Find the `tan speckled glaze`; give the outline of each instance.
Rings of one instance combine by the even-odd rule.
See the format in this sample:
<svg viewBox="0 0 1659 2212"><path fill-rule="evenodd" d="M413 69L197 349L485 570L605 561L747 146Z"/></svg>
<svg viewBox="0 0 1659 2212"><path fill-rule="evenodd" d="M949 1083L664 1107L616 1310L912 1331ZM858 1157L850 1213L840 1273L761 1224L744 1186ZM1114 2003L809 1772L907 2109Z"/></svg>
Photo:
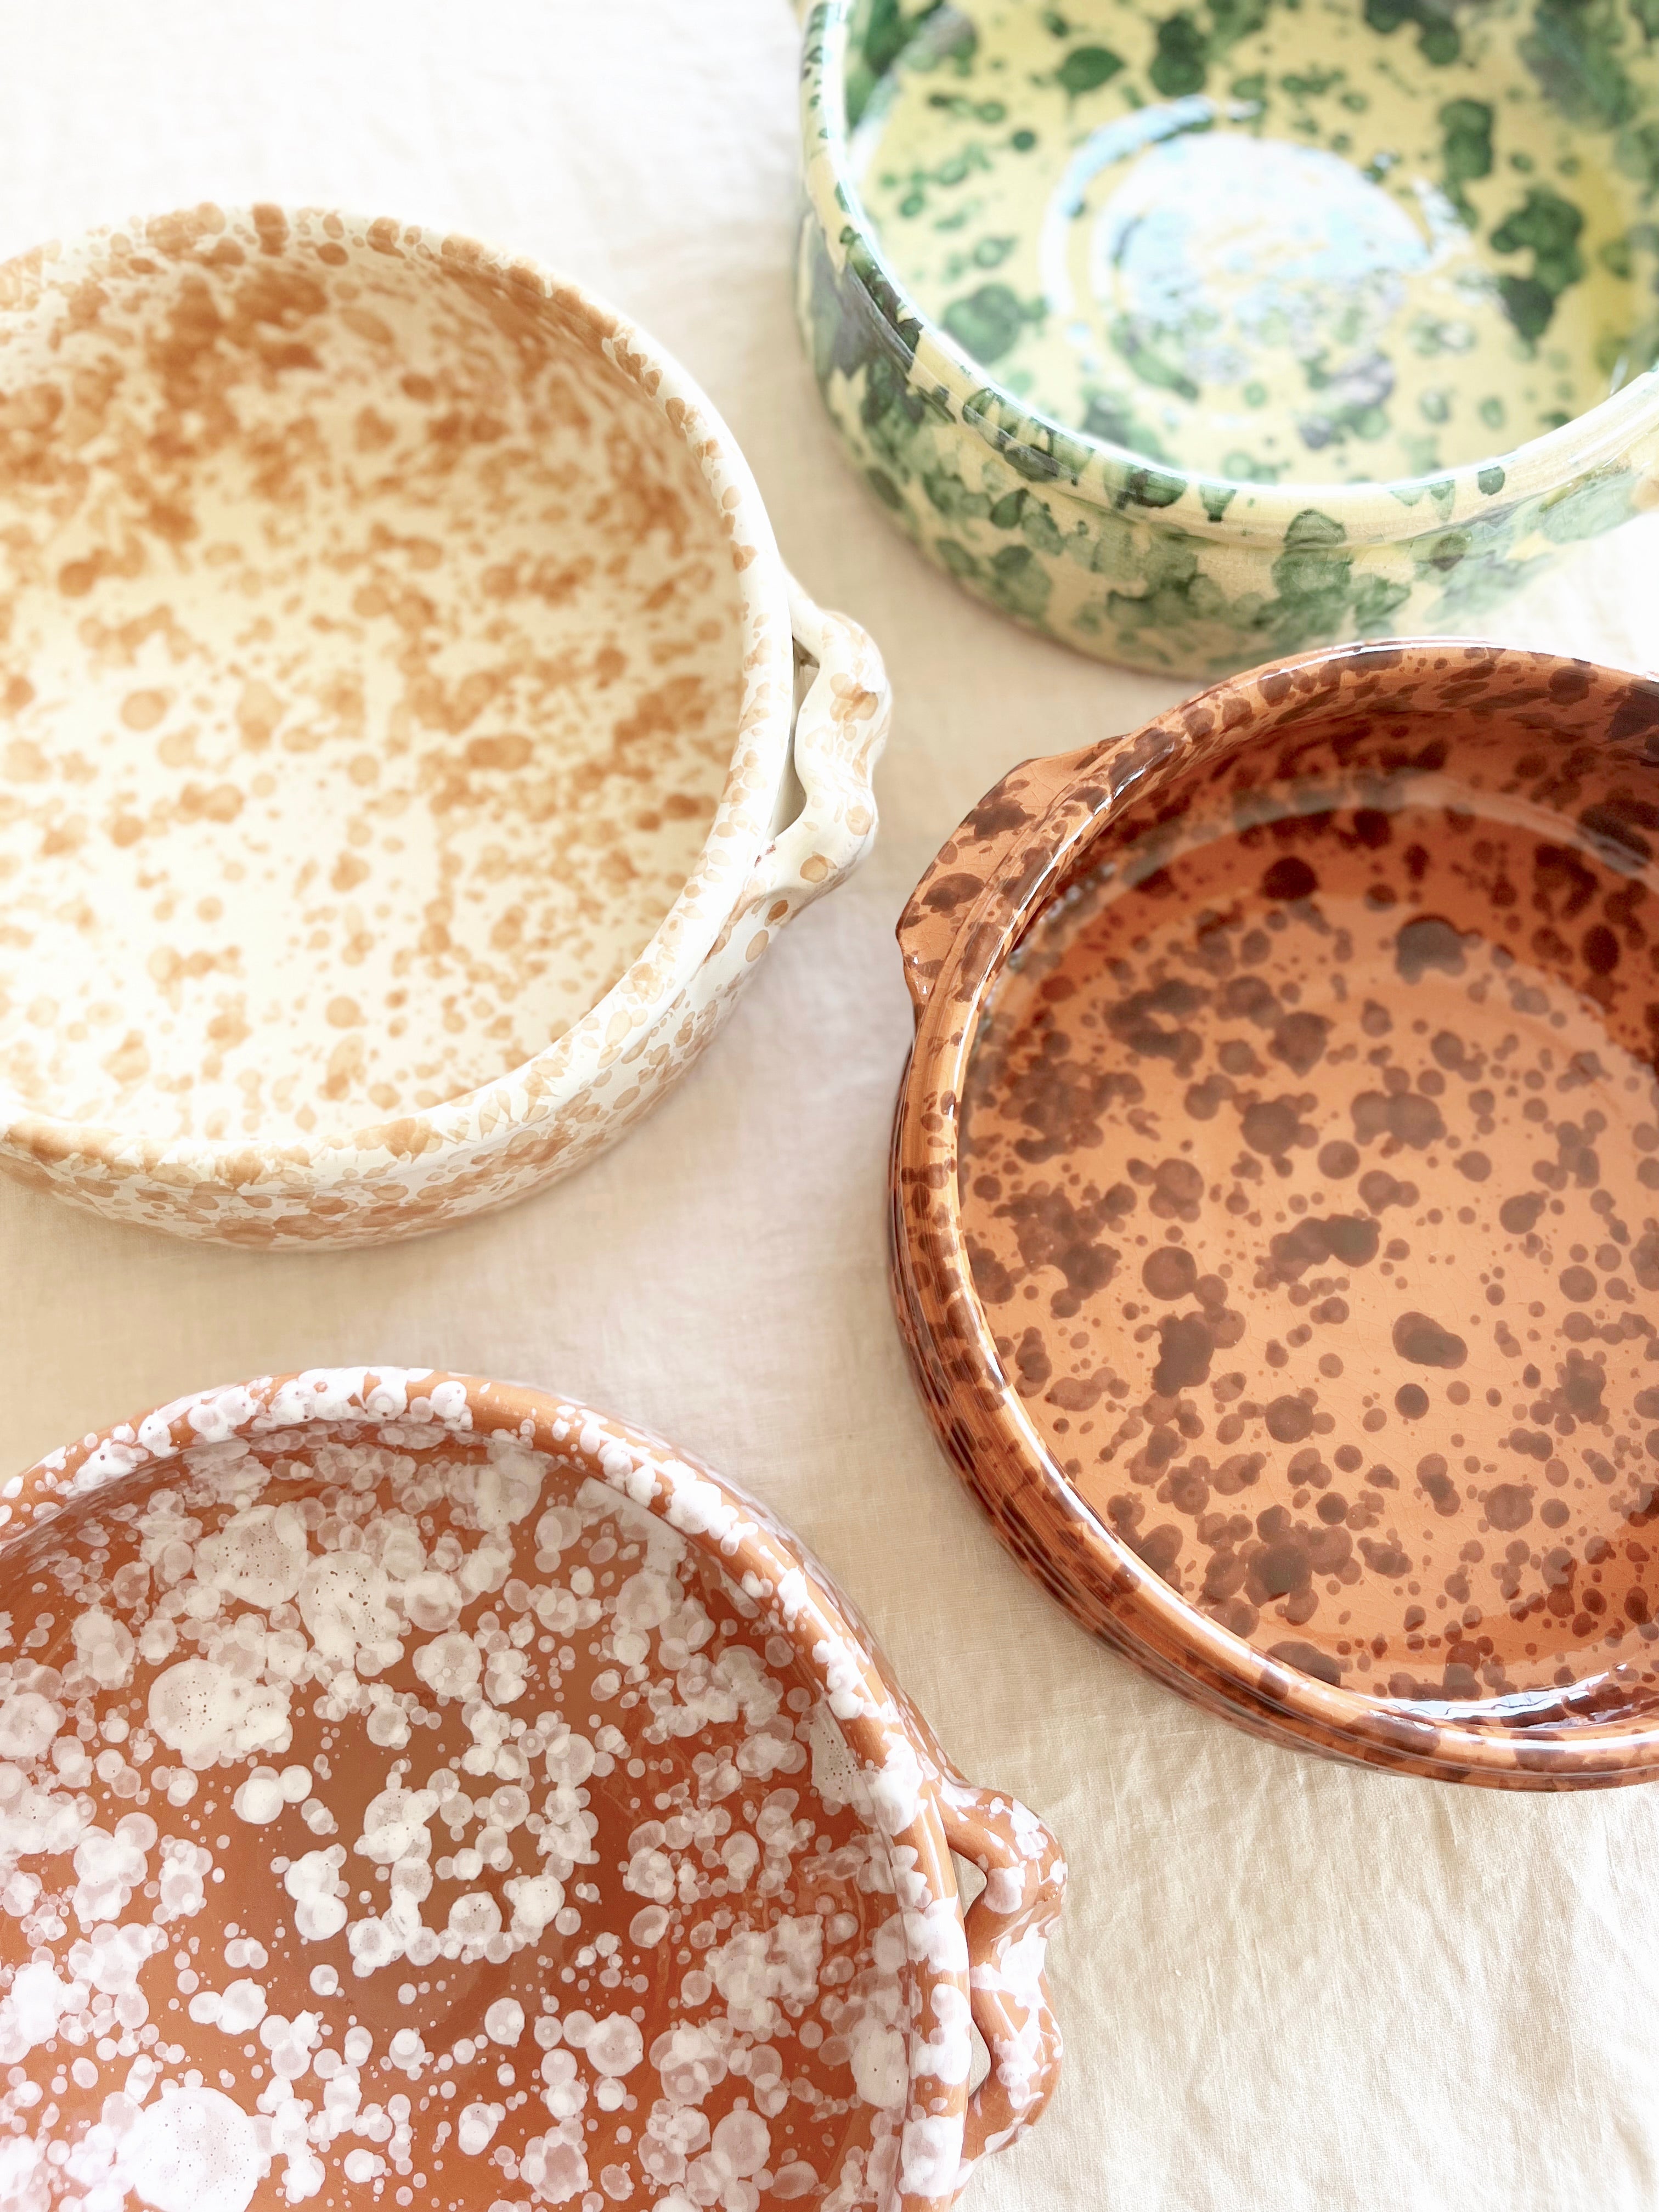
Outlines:
<svg viewBox="0 0 1659 2212"><path fill-rule="evenodd" d="M34 1625L0 1667L0 2014L6 2203L116 2212L132 2193L174 2212L265 2212L300 2201L427 2203L441 2212L522 2203L944 2212L982 2154L1009 2143L1042 2112L1060 2060L1042 1970L1066 1875L1052 1836L1019 1804L961 1780L823 1571L754 1502L652 1437L533 1391L443 1374L380 1369L319 1371L201 1394L54 1454L8 1486L0 1511L0 1597ZM970 2092L971 2021L989 2047L990 2075ZM976 1864L985 1886L964 1907L951 1853Z"/></svg>
<svg viewBox="0 0 1659 2212"><path fill-rule="evenodd" d="M885 681L863 635L792 593L750 478L708 403L648 340L568 284L463 240L322 213L202 209L27 256L0 274L0 1164L122 1218L252 1243L406 1234L510 1197L575 1164L643 1110L705 1043L741 976L786 918L855 863L875 826L868 776L885 731ZM819 665L793 743L806 809L786 836L797 663Z"/></svg>
<svg viewBox="0 0 1659 2212"><path fill-rule="evenodd" d="M1016 770L971 815L921 884L900 928L919 1025L895 1131L895 1286L924 1396L949 1449L1021 1559L1085 1621L1164 1679L1261 1732L1425 1774L1534 1788L1641 1779L1659 1765L1659 1341L1650 1311L1659 1281L1659 956L1655 948L1659 686L1588 665L1480 647L1434 644L1343 651L1256 672L1176 708L1136 736Z"/></svg>

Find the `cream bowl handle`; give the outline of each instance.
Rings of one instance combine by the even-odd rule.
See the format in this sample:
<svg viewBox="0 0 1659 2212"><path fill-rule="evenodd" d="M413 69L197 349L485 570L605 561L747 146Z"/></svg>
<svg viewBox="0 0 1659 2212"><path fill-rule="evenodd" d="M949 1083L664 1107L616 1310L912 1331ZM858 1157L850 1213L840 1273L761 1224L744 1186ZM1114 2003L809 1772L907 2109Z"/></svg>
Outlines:
<svg viewBox="0 0 1659 2212"><path fill-rule="evenodd" d="M891 726L891 691L880 654L868 635L848 617L821 610L791 577L789 594L793 634L800 653L817 664L817 672L797 712L793 738L793 764L805 798L800 812L778 836L761 864L762 902L785 900L794 912L837 884L863 860L874 839L878 817L872 776Z"/></svg>

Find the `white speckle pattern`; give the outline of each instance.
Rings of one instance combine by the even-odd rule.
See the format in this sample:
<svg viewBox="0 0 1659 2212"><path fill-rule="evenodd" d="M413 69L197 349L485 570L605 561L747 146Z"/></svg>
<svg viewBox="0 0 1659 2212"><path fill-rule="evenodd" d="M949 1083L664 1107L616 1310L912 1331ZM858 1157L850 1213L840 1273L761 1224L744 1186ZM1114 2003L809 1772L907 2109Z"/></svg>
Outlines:
<svg viewBox="0 0 1659 2212"><path fill-rule="evenodd" d="M264 2165L255 2124L248 2114L225 2095L196 2083L164 2094L137 2114L123 2144L119 2164L138 2201L159 2212L245 2212L253 2197Z"/></svg>
<svg viewBox="0 0 1659 2212"><path fill-rule="evenodd" d="M0 1578L30 1577L37 1633L0 1662L0 2121L12 2124L6 2210L257 2212L314 2199L477 2212L478 2177L509 2207L582 2202L757 2212L768 2201L910 2212L951 2199L975 2156L1036 2117L1059 2057L1040 1970L1060 1878L1051 1838L1028 1814L960 1784L878 1669L864 1633L753 1502L635 1433L501 1385L364 1370L289 1378L161 1408L125 1466L92 1437L27 1477ZM993 1876L963 1936L950 1849ZM969 1989L994 2058L992 2081L968 2098Z"/></svg>

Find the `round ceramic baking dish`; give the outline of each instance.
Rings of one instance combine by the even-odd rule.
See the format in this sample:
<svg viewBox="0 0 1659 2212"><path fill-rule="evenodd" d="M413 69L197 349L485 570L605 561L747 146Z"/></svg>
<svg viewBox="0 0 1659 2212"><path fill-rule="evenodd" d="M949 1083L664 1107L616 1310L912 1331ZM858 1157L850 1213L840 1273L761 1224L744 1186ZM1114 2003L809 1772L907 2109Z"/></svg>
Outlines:
<svg viewBox="0 0 1659 2212"><path fill-rule="evenodd" d="M798 311L823 400L855 466L892 519L950 575L1003 614L1094 655L1152 671L1212 675L1328 641L1396 632L1478 632L1483 612L1557 551L1650 505L1659 440L1648 145L1659 110L1659 70L1639 9L1620 0L1565 22L1552 0L1509 0L1474 11L1332 0L1316 7L1162 11L1130 0L1052 9L1025 0L886 6L824 0L803 10L804 195Z"/></svg>
<svg viewBox="0 0 1659 2212"><path fill-rule="evenodd" d="M1060 2059L1042 1970L1066 1875L1054 1838L1021 1805L961 1780L824 1571L754 1501L653 1437L550 1395L470 1377L386 1369L315 1371L200 1394L56 1452L4 1488L0 1583L33 1625L3 1666L0 2051L8 2067L0 2185L8 2203L248 2212L368 2184L456 2212L496 2203L868 2204L909 2212L952 2204L977 2158L1011 2142L1041 2114ZM970 2092L971 2023L989 2051L990 2073ZM951 1853L986 1877L964 1907Z"/></svg>
<svg viewBox="0 0 1659 2212"><path fill-rule="evenodd" d="M871 775L888 726L887 684L869 639L792 584L744 459L702 393L651 338L565 280L459 238L325 212L203 208L40 250L0 270L0 1167L118 1219L248 1245L360 1242L410 1235L509 1200L575 1168L636 1121L697 1058L781 927L858 864L876 828Z"/></svg>
<svg viewBox="0 0 1659 2212"><path fill-rule="evenodd" d="M1551 1789L1642 1781L1659 1769L1659 1589L1656 1589L1659 1092L1654 1073L1659 684L1582 663L1492 647L1431 643L1351 647L1268 667L1204 693L1131 736L1015 769L969 816L921 882L899 928L917 1031L896 1113L892 1164L893 1288L920 1389L942 1442L1020 1562L1085 1625L1167 1684L1261 1735L1399 1771L1509 1788Z"/></svg>

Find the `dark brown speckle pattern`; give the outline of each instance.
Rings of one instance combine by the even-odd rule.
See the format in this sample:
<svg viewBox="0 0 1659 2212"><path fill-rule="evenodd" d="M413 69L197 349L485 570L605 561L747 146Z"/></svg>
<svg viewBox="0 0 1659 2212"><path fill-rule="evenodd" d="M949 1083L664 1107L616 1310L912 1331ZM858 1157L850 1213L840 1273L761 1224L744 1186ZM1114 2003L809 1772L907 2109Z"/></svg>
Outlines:
<svg viewBox="0 0 1659 2212"><path fill-rule="evenodd" d="M1527 1786L1639 1778L1655 1758L1659 1339L1644 1306L1659 1280L1659 1109L1650 836L1659 691L1610 672L1494 649L1432 645L1337 653L1218 687L1133 738L1017 771L975 811L920 887L901 928L920 1024L895 1135L896 1289L924 1394L951 1452L1018 1555L1082 1619L1166 1679L1263 1732L1421 1771Z"/></svg>
<svg viewBox="0 0 1659 2212"><path fill-rule="evenodd" d="M1449 810L1408 806L1285 817L1194 849L1131 890L1092 883L1061 907L1006 979L982 1034L965 1121L963 1206L975 1281L1003 1363L1064 1471L1133 1552L1224 1626L1310 1674L1410 1698L1508 1696L1614 1668L1651 1687L1650 1545L1659 1335L1637 1302L1659 1282L1656 1094L1652 1070L1608 1039L1601 1009L1539 963L1573 936L1645 966L1644 888L1547 839Z"/></svg>

